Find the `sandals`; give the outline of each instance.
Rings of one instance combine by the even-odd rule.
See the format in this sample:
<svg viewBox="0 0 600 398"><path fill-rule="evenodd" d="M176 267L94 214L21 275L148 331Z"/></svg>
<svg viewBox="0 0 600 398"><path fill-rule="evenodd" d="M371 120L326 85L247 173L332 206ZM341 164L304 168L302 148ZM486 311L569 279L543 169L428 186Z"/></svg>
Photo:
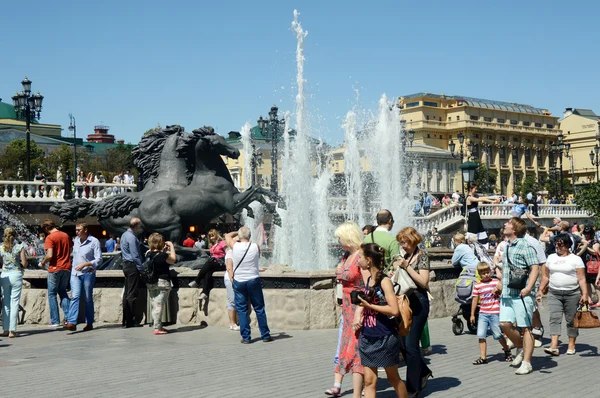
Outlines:
<svg viewBox="0 0 600 398"><path fill-rule="evenodd" d="M486 358L482 358L480 357L472 363L475 365L488 364L488 360Z"/></svg>
<svg viewBox="0 0 600 398"><path fill-rule="evenodd" d="M515 359L514 358L512 354L511 350L506 350L505 352L504 350L505 358L505 362L511 362Z"/></svg>
<svg viewBox="0 0 600 398"><path fill-rule="evenodd" d="M333 387L325 391L325 395L336 397L341 397L341 388L337 387Z"/></svg>
<svg viewBox="0 0 600 398"><path fill-rule="evenodd" d="M559 349L557 348L551 348L549 347L544 349L544 352L553 356L559 356Z"/></svg>

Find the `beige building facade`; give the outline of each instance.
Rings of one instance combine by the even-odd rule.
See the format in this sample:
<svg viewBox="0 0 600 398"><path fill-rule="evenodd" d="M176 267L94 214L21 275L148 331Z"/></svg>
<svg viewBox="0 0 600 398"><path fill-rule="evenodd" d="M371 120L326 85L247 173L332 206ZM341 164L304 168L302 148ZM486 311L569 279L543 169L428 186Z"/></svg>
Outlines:
<svg viewBox="0 0 600 398"><path fill-rule="evenodd" d="M570 176L574 176L574 185L584 185L596 181L597 166L593 164L590 158L590 152L594 152L594 147L600 142L600 117L591 110L585 109L571 108L567 108L560 122L560 128L563 132L564 138L564 142L570 144L570 148L569 159L563 165L563 169L567 169ZM594 153L594 163L595 161L595 151Z"/></svg>
<svg viewBox="0 0 600 398"><path fill-rule="evenodd" d="M455 153L460 151L459 134L464 136L463 152L472 159L487 163L498 175L496 192L512 195L517 183L527 176L532 176L541 181L549 177L550 161L549 157L550 143L555 142L560 131L557 117L546 110L528 105L441 94L419 93L399 97L399 107L407 128L415 131L415 144L422 144L448 151L451 139L456 145ZM455 178L460 188L459 169ZM467 150L470 141L473 145L472 153Z"/></svg>

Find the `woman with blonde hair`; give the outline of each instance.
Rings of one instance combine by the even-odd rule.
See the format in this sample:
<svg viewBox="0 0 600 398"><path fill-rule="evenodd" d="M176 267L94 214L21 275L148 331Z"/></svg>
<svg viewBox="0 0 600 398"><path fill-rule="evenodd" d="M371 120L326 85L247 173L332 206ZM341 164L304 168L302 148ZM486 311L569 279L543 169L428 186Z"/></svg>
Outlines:
<svg viewBox="0 0 600 398"><path fill-rule="evenodd" d="M394 262L394 267L404 269L418 287L409 297L409 301L413 316L409 336L403 337L404 343L404 357L407 365L406 378L406 387L410 397L417 395L424 389L428 379L433 374L423 360L419 347L419 342L429 315L430 305L428 297L430 264L427 252L418 248L422 240L421 236L413 227L405 227L397 234L396 239L405 253L405 257Z"/></svg>
<svg viewBox="0 0 600 398"><path fill-rule="evenodd" d="M195 280L189 284L190 287L195 288L202 285L202 291L199 297L199 300L203 300L207 299L214 285L213 274L215 272L226 270L225 259L227 244L219 232L215 229L211 229L208 233L209 247L210 258L201 268Z"/></svg>
<svg viewBox="0 0 600 398"><path fill-rule="evenodd" d="M174 264L176 260L176 255L173 243L169 241L165 242L163 236L158 233L153 233L148 237L149 251L146 259L151 258L153 262L154 274L159 278L155 284L147 284L148 293L151 299L152 310L152 314L154 325L154 335L161 335L166 334L169 332L162 327L162 319L163 311L170 293L171 287L170 275L169 274L170 265Z"/></svg>
<svg viewBox="0 0 600 398"><path fill-rule="evenodd" d="M360 257L358 252L365 237L355 222L345 222L336 229L335 234L342 248L349 255L336 267L336 279L342 286L342 301L341 336L338 343L338 361L334 370L334 386L326 391L326 395L337 397L341 396L341 384L344 376L348 373L353 372L354 398L361 398L363 382L363 369L360 358L357 336L353 329L353 323L357 305L351 302L351 291L362 290L364 283L368 277L368 271L361 269L359 263Z"/></svg>
<svg viewBox="0 0 600 398"><path fill-rule="evenodd" d="M16 337L16 330L18 322L18 313L20 298L22 290L24 268L28 265L24 245L17 242L15 230L11 227L7 227L4 231L3 242L0 248L0 255L2 263L2 272L0 275L0 284L2 295L2 318L3 332L2 336L11 338Z"/></svg>

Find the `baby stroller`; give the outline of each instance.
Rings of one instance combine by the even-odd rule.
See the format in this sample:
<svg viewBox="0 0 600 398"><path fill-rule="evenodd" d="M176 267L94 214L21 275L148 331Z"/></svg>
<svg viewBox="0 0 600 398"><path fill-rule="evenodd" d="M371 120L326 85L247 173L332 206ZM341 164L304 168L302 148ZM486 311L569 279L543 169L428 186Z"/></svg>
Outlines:
<svg viewBox="0 0 600 398"><path fill-rule="evenodd" d="M477 276L475 268L465 267L461 273L455 285L455 299L460 305L458 312L452 317L452 330L455 335L463 334L464 326L461 316L465 319L468 330L472 333L476 333L477 329L477 323L479 311L479 305L477 308L475 315L476 320L474 325L470 323L470 318L473 295L473 288L476 283Z"/></svg>

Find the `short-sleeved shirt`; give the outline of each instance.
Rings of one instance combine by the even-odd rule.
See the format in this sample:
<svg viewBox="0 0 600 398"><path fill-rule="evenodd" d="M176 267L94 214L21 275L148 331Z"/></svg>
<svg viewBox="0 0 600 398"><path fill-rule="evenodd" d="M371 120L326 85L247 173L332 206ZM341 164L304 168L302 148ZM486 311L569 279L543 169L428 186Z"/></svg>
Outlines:
<svg viewBox="0 0 600 398"><path fill-rule="evenodd" d="M537 254L534 248L530 245L522 238L517 238L510 242L507 243L503 257L502 297L507 298L518 298L520 295L520 290L516 289L508 288L508 286L510 275L510 267L525 269L529 269L535 265L539 265Z"/></svg>
<svg viewBox="0 0 600 398"><path fill-rule="evenodd" d="M225 241L221 241L216 244L210 247L209 252L210 250L210 255L215 258L224 258L225 256L225 249L227 245Z"/></svg>
<svg viewBox="0 0 600 398"><path fill-rule="evenodd" d="M225 263L227 263L227 260L232 260L233 263L233 250L229 250L226 252L225 259ZM230 281L229 274L226 270L224 277L225 280Z"/></svg>
<svg viewBox="0 0 600 398"><path fill-rule="evenodd" d="M381 247L385 249L384 260L385 266L384 273L389 273L392 269L393 259L395 255L399 254L399 245L394 236L386 230L382 230L382 227L378 227L373 233L369 234L365 237L364 243L375 243Z"/></svg>
<svg viewBox="0 0 600 398"><path fill-rule="evenodd" d="M150 252L147 256L154 256L154 267L155 273L158 277L158 279L170 280L169 269L170 271L170 264L167 263L168 253L162 252Z"/></svg>
<svg viewBox="0 0 600 398"><path fill-rule="evenodd" d="M0 254L2 258L2 272L17 271L22 271L21 257L20 256L21 251L25 246L14 241L12 250L9 252L5 251L3 243L0 247Z"/></svg>
<svg viewBox="0 0 600 398"><path fill-rule="evenodd" d="M52 258L50 260L48 270L49 273L54 273L62 270L69 271L71 270L71 258L70 260L72 242L67 234L59 230L55 230L46 237L44 249L46 250L51 249L53 250Z"/></svg>
<svg viewBox="0 0 600 398"><path fill-rule="evenodd" d="M571 253L566 256L560 256L556 253L549 256L547 262L547 267L550 273L549 284L549 288L557 290L570 291L578 289L579 285L577 277L577 269L584 269L585 267L582 259L578 256Z"/></svg>
<svg viewBox="0 0 600 398"><path fill-rule="evenodd" d="M540 242L529 234L526 234L524 238L527 243L534 248L535 251L540 265L546 263L547 258L545 252L544 248Z"/></svg>
<svg viewBox="0 0 600 398"><path fill-rule="evenodd" d="M479 297L480 309L480 313L487 314L500 314L500 298L495 293L495 289L499 281L495 280L489 280L491 281L478 283L474 286L472 295L475 297Z"/></svg>
<svg viewBox="0 0 600 398"><path fill-rule="evenodd" d="M116 241L115 240L111 238L112 239L108 239L105 243L105 245L107 252L114 252L115 250Z"/></svg>
<svg viewBox="0 0 600 398"><path fill-rule="evenodd" d="M194 247L195 241L194 239L190 238L186 238L183 242L183 246L191 248Z"/></svg>
<svg viewBox="0 0 600 398"><path fill-rule="evenodd" d="M414 255L418 258L414 264L412 262L410 265L415 271L424 270L430 271L430 261L427 252L423 250L417 248ZM423 293L427 292L418 285L416 289ZM405 259L410 260L410 255L405 253Z"/></svg>

